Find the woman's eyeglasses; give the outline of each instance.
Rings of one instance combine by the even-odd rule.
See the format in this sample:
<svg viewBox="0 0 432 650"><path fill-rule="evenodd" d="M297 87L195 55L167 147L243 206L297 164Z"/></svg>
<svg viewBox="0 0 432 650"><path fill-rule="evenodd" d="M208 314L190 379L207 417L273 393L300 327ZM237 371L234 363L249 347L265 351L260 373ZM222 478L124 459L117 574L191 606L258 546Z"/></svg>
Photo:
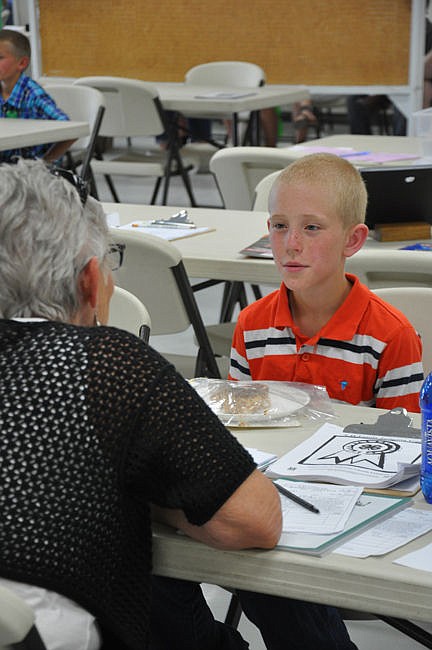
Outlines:
<svg viewBox="0 0 432 650"><path fill-rule="evenodd" d="M111 271L116 271L122 266L125 247L125 244L111 244L106 254L105 259Z"/></svg>
<svg viewBox="0 0 432 650"><path fill-rule="evenodd" d="M84 207L89 193L88 188L88 182L84 181L80 176L69 170L57 167L52 167L49 172L57 177L61 177L68 181L78 192L83 207ZM111 271L116 271L122 266L125 247L125 244L111 244L105 256L105 259Z"/></svg>
<svg viewBox="0 0 432 650"><path fill-rule="evenodd" d="M77 191L79 195L81 203L84 208L89 193L88 186L88 182L82 179L81 177L70 170L65 169L58 167L50 167L50 173L57 177L61 177L68 181Z"/></svg>

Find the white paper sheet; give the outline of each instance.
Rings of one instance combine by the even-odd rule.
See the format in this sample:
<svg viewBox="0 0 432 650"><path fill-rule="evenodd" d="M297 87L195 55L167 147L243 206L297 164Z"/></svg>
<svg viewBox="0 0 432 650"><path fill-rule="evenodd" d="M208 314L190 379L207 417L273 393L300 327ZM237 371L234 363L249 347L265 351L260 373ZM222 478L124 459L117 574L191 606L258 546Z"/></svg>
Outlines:
<svg viewBox="0 0 432 650"><path fill-rule="evenodd" d="M211 229L207 227L184 228L180 227L159 227L151 226L147 221L136 220L126 225L120 226L118 230L129 230L159 237L166 240L176 240L200 234L210 231Z"/></svg>
<svg viewBox="0 0 432 650"><path fill-rule="evenodd" d="M379 523L336 549L335 552L345 555L362 558L373 556L382 555L392 551L397 548L406 544L417 537L424 534L432 529L432 511L421 510L413 508L408 508L397 513L391 517Z"/></svg>
<svg viewBox="0 0 432 650"><path fill-rule="evenodd" d="M290 491L312 504L319 510L319 514L308 511L307 509L281 494L281 500L283 519L283 532L299 532L317 533L325 535L343 530L354 507L362 492L362 488L354 486L340 486L325 484L297 482L280 480L276 482L282 485Z"/></svg>
<svg viewBox="0 0 432 650"><path fill-rule="evenodd" d="M427 545L422 548L407 554L393 561L394 563L421 570L425 571L432 572L432 543Z"/></svg>

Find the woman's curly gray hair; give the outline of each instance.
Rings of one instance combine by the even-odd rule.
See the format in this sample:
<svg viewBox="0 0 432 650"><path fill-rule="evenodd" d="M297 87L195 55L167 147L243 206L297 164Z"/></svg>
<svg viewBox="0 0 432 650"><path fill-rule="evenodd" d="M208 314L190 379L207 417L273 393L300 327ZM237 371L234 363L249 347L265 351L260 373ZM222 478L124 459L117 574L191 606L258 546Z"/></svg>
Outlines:
<svg viewBox="0 0 432 650"><path fill-rule="evenodd" d="M0 318L39 317L52 320L69 321L76 314L80 304L78 281L79 274L91 257L97 257L102 264L108 248L108 229L102 207L93 199L89 198L83 208L77 192L73 185L62 178L53 175L42 161L19 160L16 165L0 164Z"/></svg>

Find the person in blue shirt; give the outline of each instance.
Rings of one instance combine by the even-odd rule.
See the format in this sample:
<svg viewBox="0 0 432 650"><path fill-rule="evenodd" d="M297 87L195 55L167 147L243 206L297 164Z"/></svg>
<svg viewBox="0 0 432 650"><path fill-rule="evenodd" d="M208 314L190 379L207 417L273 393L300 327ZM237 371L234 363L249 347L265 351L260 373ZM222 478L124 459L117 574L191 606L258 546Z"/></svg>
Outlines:
<svg viewBox="0 0 432 650"><path fill-rule="evenodd" d="M68 116L56 105L54 101L42 87L24 73L29 64L31 52L28 38L22 33L9 29L1 29L0 36L0 117L7 118L69 120ZM0 162L11 162L15 157L20 156L26 158L41 158L47 162L53 162L60 158L75 140L69 140L50 144L45 144L0 152Z"/></svg>

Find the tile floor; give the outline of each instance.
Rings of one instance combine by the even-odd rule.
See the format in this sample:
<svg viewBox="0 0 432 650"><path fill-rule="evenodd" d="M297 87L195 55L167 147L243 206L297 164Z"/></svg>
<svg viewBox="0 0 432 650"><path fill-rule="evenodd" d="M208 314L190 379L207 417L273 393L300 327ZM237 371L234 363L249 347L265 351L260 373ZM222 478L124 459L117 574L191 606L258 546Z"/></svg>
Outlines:
<svg viewBox="0 0 432 650"><path fill-rule="evenodd" d="M420 650L423 646L407 637L380 621L352 621L347 623L351 637L360 650ZM133 203L147 203L150 199L152 188L152 180L118 177L115 181L121 201ZM151 338L151 344L163 353L185 354L194 356L196 350L191 329L174 336L160 336ZM192 182L198 205L221 207L220 197L212 176L207 173L197 173L192 175ZM216 306L220 304L220 287L215 287L198 295L199 306L206 323L217 322L218 315ZM231 595L219 587L211 585L204 585L205 595L216 617L220 620L224 619ZM250 645L250 650L266 650L258 630L243 615L238 628ZM189 206L187 196L178 178L173 178L168 202L175 207ZM109 191L102 179L97 179L101 201L112 201ZM265 287L264 291L273 289L271 287Z"/></svg>

